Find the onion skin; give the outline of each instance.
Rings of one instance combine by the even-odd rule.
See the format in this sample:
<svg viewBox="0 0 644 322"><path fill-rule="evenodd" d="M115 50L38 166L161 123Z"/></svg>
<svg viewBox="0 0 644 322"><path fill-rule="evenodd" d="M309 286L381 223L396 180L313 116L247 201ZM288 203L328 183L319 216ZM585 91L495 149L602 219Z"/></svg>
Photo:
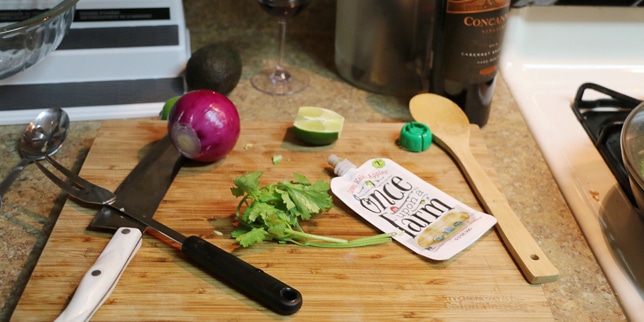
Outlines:
<svg viewBox="0 0 644 322"><path fill-rule="evenodd" d="M240 135L240 118L236 107L227 97L220 93L209 90L194 90L185 94L175 103L168 116L168 131L171 141L180 152L186 157L193 160L203 162L215 162L225 157L234 147Z"/></svg>

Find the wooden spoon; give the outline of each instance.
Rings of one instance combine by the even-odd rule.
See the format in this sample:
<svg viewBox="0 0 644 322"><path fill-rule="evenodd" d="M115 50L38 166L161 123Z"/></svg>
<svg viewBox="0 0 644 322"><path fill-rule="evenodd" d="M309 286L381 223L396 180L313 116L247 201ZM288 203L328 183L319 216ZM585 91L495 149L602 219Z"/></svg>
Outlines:
<svg viewBox="0 0 644 322"><path fill-rule="evenodd" d="M538 284L552 282L558 279L559 274L557 269L549 260L512 210L503 194L497 188L471 153L469 142L470 130L470 124L467 117L460 107L447 98L434 94L425 93L414 96L410 102L410 111L415 121L424 123L430 127L435 142L450 154L457 162L484 208L497 219L497 230L504 243L529 283Z"/></svg>

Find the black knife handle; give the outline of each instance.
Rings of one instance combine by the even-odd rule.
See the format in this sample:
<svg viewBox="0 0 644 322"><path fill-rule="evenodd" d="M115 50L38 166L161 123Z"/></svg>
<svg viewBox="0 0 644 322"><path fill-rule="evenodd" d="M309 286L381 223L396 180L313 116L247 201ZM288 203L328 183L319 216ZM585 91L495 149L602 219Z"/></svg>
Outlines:
<svg viewBox="0 0 644 322"><path fill-rule="evenodd" d="M264 306L282 315L291 315L298 311L302 305L302 297L300 292L266 273L262 270L219 248L196 236L189 236L182 245L182 252L191 259L206 268L214 277L248 296Z"/></svg>

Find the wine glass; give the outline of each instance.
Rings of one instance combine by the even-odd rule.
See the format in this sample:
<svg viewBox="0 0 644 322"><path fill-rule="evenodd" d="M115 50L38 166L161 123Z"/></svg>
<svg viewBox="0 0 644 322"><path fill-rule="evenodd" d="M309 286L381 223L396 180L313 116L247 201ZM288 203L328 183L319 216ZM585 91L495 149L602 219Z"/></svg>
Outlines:
<svg viewBox="0 0 644 322"><path fill-rule="evenodd" d="M292 17L298 14L312 0L256 0L267 13L278 18L279 34L278 42L279 58L274 68L262 72L250 78L251 84L258 90L271 95L290 95L301 91L308 86L308 77L306 73L299 69L291 67L287 70L284 65L283 61L284 55L284 48L287 20Z"/></svg>

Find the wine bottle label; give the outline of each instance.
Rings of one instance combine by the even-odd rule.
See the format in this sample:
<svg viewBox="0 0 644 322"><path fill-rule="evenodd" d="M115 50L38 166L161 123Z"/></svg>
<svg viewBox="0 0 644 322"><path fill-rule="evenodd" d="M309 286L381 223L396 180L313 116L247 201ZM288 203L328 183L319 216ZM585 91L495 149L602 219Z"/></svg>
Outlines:
<svg viewBox="0 0 644 322"><path fill-rule="evenodd" d="M446 6L443 66L445 74L444 78L465 83L478 83L488 81L494 78L496 74L506 22L510 4L510 0L448 0Z"/></svg>

